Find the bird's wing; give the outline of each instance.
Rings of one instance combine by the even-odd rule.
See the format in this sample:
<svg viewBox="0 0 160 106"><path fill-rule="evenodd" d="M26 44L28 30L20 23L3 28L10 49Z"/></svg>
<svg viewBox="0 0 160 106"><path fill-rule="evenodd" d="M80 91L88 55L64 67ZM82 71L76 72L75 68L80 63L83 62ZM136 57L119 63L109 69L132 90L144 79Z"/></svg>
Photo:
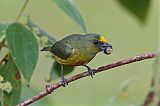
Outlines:
<svg viewBox="0 0 160 106"><path fill-rule="evenodd" d="M54 44L51 48L51 52L55 55L63 59L67 59L73 52L73 47L68 43L62 42L58 42Z"/></svg>

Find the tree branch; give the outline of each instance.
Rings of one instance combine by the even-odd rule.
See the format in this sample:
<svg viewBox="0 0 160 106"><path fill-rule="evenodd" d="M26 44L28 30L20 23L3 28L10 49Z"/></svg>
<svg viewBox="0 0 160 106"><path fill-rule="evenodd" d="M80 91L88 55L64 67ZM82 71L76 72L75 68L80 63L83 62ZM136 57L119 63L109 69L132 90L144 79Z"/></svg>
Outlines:
<svg viewBox="0 0 160 106"><path fill-rule="evenodd" d="M159 68L160 64L160 55L157 55L153 63L153 69L152 76L151 80L150 89L145 99L143 104L141 105L144 106L148 106L152 103L153 103L154 100L157 104L157 106L160 106L160 94L159 96L160 90L160 66ZM157 101L153 98L158 98L158 100Z"/></svg>
<svg viewBox="0 0 160 106"><path fill-rule="evenodd" d="M150 103L151 105L151 101L152 103L155 95L155 92L153 91L149 91L147 95L143 104L141 105L144 106L149 106Z"/></svg>
<svg viewBox="0 0 160 106"><path fill-rule="evenodd" d="M152 53L147 53L149 54L144 54L135 56L124 60L119 61L109 64L108 64L104 66L99 67L95 69L93 69L93 71L94 73L98 73L103 71L117 67L128 64L135 62L136 62L147 59L155 58L156 56L156 54ZM31 98L17 105L18 106L26 106L46 96L50 94L55 90L62 86L60 82L50 85L46 86L46 87L43 91ZM87 72L83 72L79 74L78 74L67 79L67 83L69 83L85 77L89 75L88 74Z"/></svg>
<svg viewBox="0 0 160 106"><path fill-rule="evenodd" d="M56 39L52 37L54 36L50 34L43 29L38 25L35 23L30 19L29 18L27 23L28 27L30 27L32 29L37 28L39 32L39 34L36 34L40 37L44 36L48 38L48 42L51 46L52 45L56 42Z"/></svg>

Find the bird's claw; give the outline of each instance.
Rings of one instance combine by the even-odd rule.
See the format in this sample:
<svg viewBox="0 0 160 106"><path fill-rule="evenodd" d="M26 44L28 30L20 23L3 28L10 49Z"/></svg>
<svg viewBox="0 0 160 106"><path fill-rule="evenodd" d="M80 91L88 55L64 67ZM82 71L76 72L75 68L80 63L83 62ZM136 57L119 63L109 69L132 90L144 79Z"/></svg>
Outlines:
<svg viewBox="0 0 160 106"><path fill-rule="evenodd" d="M65 79L64 76L61 80L61 84L64 88L66 84L67 86L68 84L67 79Z"/></svg>
<svg viewBox="0 0 160 106"><path fill-rule="evenodd" d="M94 76L95 74L92 69L88 66L86 65L82 65L85 66L87 68L88 72L88 76L93 78L93 74Z"/></svg>
<svg viewBox="0 0 160 106"><path fill-rule="evenodd" d="M89 69L88 67L88 71L89 77L92 77L92 79L94 74L95 76L95 74L90 67Z"/></svg>

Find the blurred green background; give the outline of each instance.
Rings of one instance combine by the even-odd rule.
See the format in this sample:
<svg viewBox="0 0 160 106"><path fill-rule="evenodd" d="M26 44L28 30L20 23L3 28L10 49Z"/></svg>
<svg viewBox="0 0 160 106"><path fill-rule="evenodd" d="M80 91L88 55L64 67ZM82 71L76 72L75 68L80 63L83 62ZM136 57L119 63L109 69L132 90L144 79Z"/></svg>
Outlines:
<svg viewBox="0 0 160 106"><path fill-rule="evenodd" d="M132 14L128 11L116 0L74 0L83 17L86 24L89 33L95 32L104 35L108 41L112 44L114 51L110 56L100 53L88 64L93 68L114 62L118 60L125 59L132 56L145 53L154 52L157 50L158 44L158 0L151 0L150 6L147 19L145 23L140 22L137 17ZM152 66L153 60L147 60L135 63L109 70L111 71L96 74L93 79L88 77L81 79L69 84L67 87L58 89L50 95L41 100L31 105L36 106L36 105L49 106L108 106L108 101L112 96L117 94L119 90L121 83L127 80L132 79L137 79L129 86L129 91L133 98L124 93L118 100L113 103L114 106L131 105L134 99L136 104L140 104L143 102L146 95L149 89L151 79L152 71ZM61 10L50 0L30 0L25 12L29 13L32 20L42 27L47 31L52 34L55 38L59 40L64 37L71 34L76 33L83 33L79 27ZM50 83L46 83L44 79L48 78L50 69L53 62L50 58L46 58L46 54L39 52L39 60L35 71L32 77L31 84L31 88L34 93L29 93L30 91L26 88L23 89L22 94L22 101L34 94L39 92L44 88L46 84L49 84L59 81L59 79L55 80ZM13 21L18 14L25 0L0 0L0 21ZM83 67L76 67L75 71L70 74L65 77L68 77L87 70Z"/></svg>

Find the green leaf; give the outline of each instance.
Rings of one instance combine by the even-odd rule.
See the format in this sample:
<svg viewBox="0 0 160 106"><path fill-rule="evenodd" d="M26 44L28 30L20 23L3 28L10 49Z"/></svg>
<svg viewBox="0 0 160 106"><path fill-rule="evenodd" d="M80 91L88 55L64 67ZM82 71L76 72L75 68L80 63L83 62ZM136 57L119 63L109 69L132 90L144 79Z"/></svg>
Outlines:
<svg viewBox="0 0 160 106"><path fill-rule="evenodd" d="M73 20L82 28L85 33L87 32L86 25L85 27L85 22L84 22L82 17L79 11L76 7L72 0L53 0L56 5L60 8Z"/></svg>
<svg viewBox="0 0 160 106"><path fill-rule="evenodd" d="M13 60L18 68L22 73L25 79L27 79L29 81L35 68L38 58L38 46L37 41L32 32L24 26L20 24L16 23L12 23L14 24L9 25L7 30L6 32L6 36L10 52L13 59Z"/></svg>
<svg viewBox="0 0 160 106"><path fill-rule="evenodd" d="M59 63L55 62L54 62L51 69L49 79L47 81L55 80L56 79L61 77L61 65ZM71 73L71 71L72 73L75 67L73 66L64 66L64 75L67 75Z"/></svg>
<svg viewBox="0 0 160 106"><path fill-rule="evenodd" d="M147 15L150 5L151 0L118 0L122 5L137 17L141 22L145 22Z"/></svg>
<svg viewBox="0 0 160 106"><path fill-rule="evenodd" d="M10 56L5 62L7 63L4 64L0 64L0 75L3 76L4 80L4 82L10 82L12 86L12 91L9 93L5 91L3 91L4 97L3 106L16 106L18 103L20 98L21 90L21 81L20 74L15 64L11 58Z"/></svg>

